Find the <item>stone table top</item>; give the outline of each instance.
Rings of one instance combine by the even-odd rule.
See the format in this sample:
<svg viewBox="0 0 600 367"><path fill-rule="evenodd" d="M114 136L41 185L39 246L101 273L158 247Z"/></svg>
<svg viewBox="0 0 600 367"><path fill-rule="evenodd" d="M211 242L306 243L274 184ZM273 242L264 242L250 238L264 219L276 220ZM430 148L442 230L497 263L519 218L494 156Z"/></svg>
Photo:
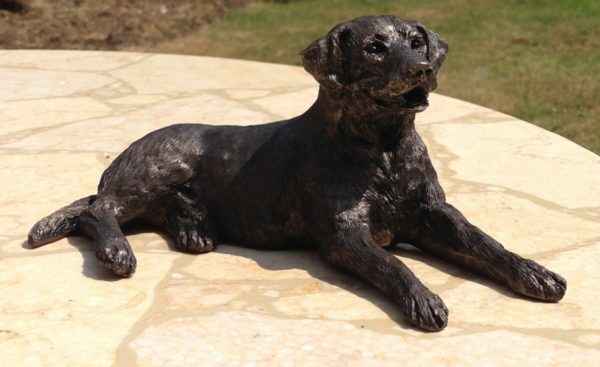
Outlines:
<svg viewBox="0 0 600 367"><path fill-rule="evenodd" d="M116 280L96 263L90 241L75 236L32 251L24 247L25 236L35 221L78 198L94 193L101 173L122 149L148 132L173 123L258 124L297 115L309 107L317 95L316 83L299 67L214 58L130 53L49 51L0 51L0 362L1 366L180 366L393 366L402 364L432 366L512 365L517 366L600 366L600 158L584 148L540 128L495 111L440 95L430 96L431 108L417 116L417 126L427 145L450 202L457 206L471 221L503 243L507 248L537 261L568 279L568 293L558 305L526 300L479 277L405 247L394 250L428 287L441 296L450 310L449 326L440 333L423 333L408 326L394 304L362 282L328 267L311 251L259 251L222 244L216 252L196 256L169 251L167 240L157 233L135 232L127 235L138 258L138 270L132 278Z"/></svg>

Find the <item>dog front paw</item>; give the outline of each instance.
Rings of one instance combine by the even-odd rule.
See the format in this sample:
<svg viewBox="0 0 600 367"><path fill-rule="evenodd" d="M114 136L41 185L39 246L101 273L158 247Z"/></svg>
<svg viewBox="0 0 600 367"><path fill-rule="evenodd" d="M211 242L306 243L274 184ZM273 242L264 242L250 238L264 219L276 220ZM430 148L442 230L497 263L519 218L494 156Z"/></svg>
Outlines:
<svg viewBox="0 0 600 367"><path fill-rule="evenodd" d="M550 302L557 302L562 299L566 291L567 283L564 278L529 259L523 259L518 265L517 269L518 275L516 282L512 282L511 287L515 292L534 298Z"/></svg>
<svg viewBox="0 0 600 367"><path fill-rule="evenodd" d="M439 331L447 327L449 311L440 297L424 287L415 291L406 299L404 311L410 322L420 329L431 331Z"/></svg>

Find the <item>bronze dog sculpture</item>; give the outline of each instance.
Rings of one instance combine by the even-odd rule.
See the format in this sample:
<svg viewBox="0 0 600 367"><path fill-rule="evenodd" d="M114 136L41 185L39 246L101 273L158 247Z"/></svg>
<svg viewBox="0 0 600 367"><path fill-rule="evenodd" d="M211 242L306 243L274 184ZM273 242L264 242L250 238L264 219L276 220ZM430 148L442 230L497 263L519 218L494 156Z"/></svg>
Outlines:
<svg viewBox="0 0 600 367"><path fill-rule="evenodd" d="M384 16L359 18L336 26L326 36L307 47L301 54L305 68L320 84L318 99L304 114L289 120L249 127L190 124L170 126L151 133L135 142L116 158L101 177L97 194L83 198L39 221L28 235L30 247L37 247L65 236L79 233L93 240L98 260L117 275L129 278L135 271L136 259L120 227L133 220L159 227L172 237L176 248L184 252L203 253L213 250L218 243L225 241L272 249L293 245L315 245L326 261L367 281L391 298L414 325L425 330L441 330L447 325L448 311L441 299L422 284L402 262L382 247L399 242L409 243L426 252L486 276L525 296L555 302L563 298L566 288L565 279L534 262L506 250L496 241L468 222L460 212L447 203L424 144L415 129L415 114L428 106L427 96L436 86L436 75L445 58L448 47L440 36L417 22Z"/></svg>

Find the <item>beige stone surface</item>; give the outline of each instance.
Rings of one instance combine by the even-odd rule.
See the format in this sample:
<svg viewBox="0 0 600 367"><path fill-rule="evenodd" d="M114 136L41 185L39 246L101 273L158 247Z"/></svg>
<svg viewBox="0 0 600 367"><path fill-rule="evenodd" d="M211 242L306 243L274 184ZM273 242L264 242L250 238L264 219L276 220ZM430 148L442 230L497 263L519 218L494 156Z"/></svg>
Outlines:
<svg viewBox="0 0 600 367"><path fill-rule="evenodd" d="M316 96L316 83L299 67L199 57L124 53L51 51L1 51L0 56L0 362L0 366L312 366L600 366L600 157L558 136L504 114L447 97L432 94L430 108L418 116L417 123L449 198L465 215L512 250L536 260L566 277L569 286L564 300L556 305L529 301L483 279L402 245L395 251L429 288L440 294L451 311L448 328L438 333L422 333L409 327L393 304L367 285L326 266L313 251L264 252L225 244L215 252L198 256L171 252L164 237L155 233L134 233L127 235L138 257L138 270L132 279L116 280L96 264L90 242L80 237L65 239L34 251L22 247L32 223L71 201L94 192L102 171L128 144L152 130L177 122L256 124L294 116L308 108Z"/></svg>

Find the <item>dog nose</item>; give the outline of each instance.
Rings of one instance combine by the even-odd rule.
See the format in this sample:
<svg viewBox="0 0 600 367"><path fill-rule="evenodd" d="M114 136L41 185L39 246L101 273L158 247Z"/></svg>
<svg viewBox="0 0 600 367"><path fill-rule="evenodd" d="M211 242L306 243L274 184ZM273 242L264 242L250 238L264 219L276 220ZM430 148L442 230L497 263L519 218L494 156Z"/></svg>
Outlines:
<svg viewBox="0 0 600 367"><path fill-rule="evenodd" d="M423 81L433 73L433 69L430 63L424 62L419 62L410 68L407 74L407 79L414 84L416 84Z"/></svg>

